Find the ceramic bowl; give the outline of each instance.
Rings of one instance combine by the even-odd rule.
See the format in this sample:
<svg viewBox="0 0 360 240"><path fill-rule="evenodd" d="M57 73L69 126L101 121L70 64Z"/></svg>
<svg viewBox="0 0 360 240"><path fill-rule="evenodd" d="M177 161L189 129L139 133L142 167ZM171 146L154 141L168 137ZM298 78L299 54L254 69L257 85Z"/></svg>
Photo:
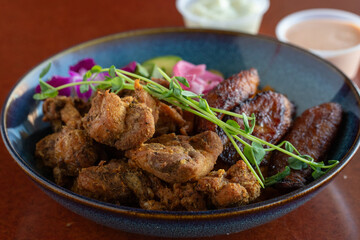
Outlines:
<svg viewBox="0 0 360 240"><path fill-rule="evenodd" d="M65 207L98 223L124 231L148 235L172 237L198 237L234 233L266 223L291 211L307 201L335 177L347 164L359 146L359 128L360 104L359 91L350 80L335 67L312 54L299 48L283 43L271 38L240 33L199 29L169 28L165 29L153 29L121 33L86 42L66 50L44 61L27 73L12 89L3 107L1 119L1 131L3 139L10 153L18 164L33 181L50 196ZM226 76L253 67L258 69L262 86L270 85L277 91L286 95L297 107L297 115L312 106L331 101L341 104L344 110L344 120L336 143L329 154L329 159L337 159L341 162L328 173L303 188L285 195L261 202L233 208L195 212L151 211L106 203L84 197L58 186L44 173L38 169L34 157L35 142L41 138L49 129L49 125L42 121L41 102L33 100L32 96L38 83L38 75L50 60L53 64L49 75L66 75L69 67L84 58L94 58L96 63L104 67L113 65L122 66L134 60L141 62L150 58L162 55L177 55L195 64L205 63L211 69L218 69Z"/></svg>

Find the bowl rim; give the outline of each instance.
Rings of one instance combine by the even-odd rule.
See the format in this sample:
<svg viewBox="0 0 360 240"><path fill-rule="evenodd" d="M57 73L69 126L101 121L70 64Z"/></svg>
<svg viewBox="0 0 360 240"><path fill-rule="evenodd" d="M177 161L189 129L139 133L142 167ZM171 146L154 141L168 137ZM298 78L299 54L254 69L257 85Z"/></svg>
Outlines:
<svg viewBox="0 0 360 240"><path fill-rule="evenodd" d="M306 50L290 44L279 41L272 37L260 35L255 35L231 31L177 27L169 27L167 28L159 28L143 29L116 33L86 41L75 45L64 50L46 59L31 69L20 78L11 89L6 99L2 108L0 123L1 123L1 135L7 149L15 161L34 182L41 185L43 188L60 196L71 200L77 203L100 210L131 216L138 216L150 219L183 220L197 220L213 218L222 218L232 216L237 216L254 213L264 210L268 210L273 207L278 207L290 202L298 200L303 196L307 195L317 190L331 181L348 163L360 145L360 129L358 129L355 140L350 148L340 161L336 167L323 176L313 181L305 187L280 196L263 201L238 207L201 211L157 211L117 205L100 201L82 196L60 186L42 176L30 167L26 162L15 150L9 140L6 129L6 115L14 89L20 84L24 78L32 72L43 68L48 62L61 56L93 45L113 40L131 37L161 34L196 33L205 33L221 35L231 35L239 37L244 36L252 38L258 38L272 42L276 44L294 48L319 60L328 64L334 69L344 78L344 82L348 85L356 97L358 105L360 105L360 92L358 87L336 67L332 64Z"/></svg>

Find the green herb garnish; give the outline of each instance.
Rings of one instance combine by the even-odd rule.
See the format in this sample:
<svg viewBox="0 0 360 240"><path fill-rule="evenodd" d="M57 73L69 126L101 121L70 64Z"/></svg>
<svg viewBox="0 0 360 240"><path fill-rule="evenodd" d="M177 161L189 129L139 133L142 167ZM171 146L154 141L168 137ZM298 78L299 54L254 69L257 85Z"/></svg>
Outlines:
<svg viewBox="0 0 360 240"><path fill-rule="evenodd" d="M81 84L80 89L82 93L87 92L89 88L96 89L109 89L113 92L117 93L123 89L134 90L134 78L141 80L148 84L142 84L143 89L154 97L167 102L182 109L190 112L215 124L223 130L242 159L256 178L262 187L269 186L280 181L285 177L290 174L290 168L299 170L309 166L313 169L313 176L315 179L321 176L338 164L340 161L333 160L329 161L327 166L323 162L317 163L312 157L305 155L301 155L291 143L284 141L277 145L272 144L251 135L255 126L255 115L248 116L245 114L239 114L220 109L213 108L209 106L207 101L201 95L188 91L182 89L181 84L185 86L189 86L188 80L182 77L174 77L170 78L162 69L156 67L156 72L160 73L169 83L169 89L147 78L150 74L144 67L139 64L137 66L137 73L133 73L118 69L113 66L109 68L102 68L97 65L87 72L84 77L84 81L65 84L55 88L43 81L42 79L50 69L50 63L42 72L39 80L40 82L41 92L34 95L34 99L39 100L57 96L59 90ZM289 164L284 171L265 179L262 175L259 166L266 152L276 150L289 155ZM216 117L215 112L243 119L244 129L241 129L239 125L236 121L230 120L224 122ZM103 81L95 81L96 74L106 72L110 75ZM241 151L235 140L235 139L244 145L244 151Z"/></svg>
<svg viewBox="0 0 360 240"><path fill-rule="evenodd" d="M290 169L287 165L283 171L276 174L270 177L266 178L265 182L265 186L267 187L277 183L281 181L287 176L290 174Z"/></svg>

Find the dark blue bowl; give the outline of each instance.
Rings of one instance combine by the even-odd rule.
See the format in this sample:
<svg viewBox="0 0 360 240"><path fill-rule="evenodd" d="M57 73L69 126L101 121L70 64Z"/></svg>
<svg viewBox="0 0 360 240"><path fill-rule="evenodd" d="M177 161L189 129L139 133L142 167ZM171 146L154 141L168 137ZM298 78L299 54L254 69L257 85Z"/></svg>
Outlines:
<svg viewBox="0 0 360 240"><path fill-rule="evenodd" d="M306 51L277 41L271 38L230 32L203 30L171 29L154 29L116 34L84 43L64 51L48 59L33 69L20 80L11 91L3 108L1 119L1 131L3 139L10 153L18 164L36 184L62 205L79 214L96 222L125 231L149 235L176 237L199 237L238 232L265 223L281 216L296 208L311 198L343 169L359 146L359 129L360 103L359 92L352 82L335 67ZM262 86L269 85L279 92L287 95L296 105L298 114L312 106L331 101L341 104L345 112L340 134L334 147L329 154L329 159L340 159L340 164L325 175L303 188L285 195L262 202L235 208L196 212L149 211L135 208L119 206L101 202L78 195L57 185L46 177L37 167L33 156L35 143L49 129L49 125L42 121L41 103L32 99L35 87L38 83L39 73L49 61L54 62L49 75L67 75L69 66L84 58L94 58L97 63L105 67L113 65L122 66L134 60L141 62L150 58L162 55L177 55L188 61L198 64L206 63L209 69L218 69L227 76L252 67L258 69Z"/></svg>

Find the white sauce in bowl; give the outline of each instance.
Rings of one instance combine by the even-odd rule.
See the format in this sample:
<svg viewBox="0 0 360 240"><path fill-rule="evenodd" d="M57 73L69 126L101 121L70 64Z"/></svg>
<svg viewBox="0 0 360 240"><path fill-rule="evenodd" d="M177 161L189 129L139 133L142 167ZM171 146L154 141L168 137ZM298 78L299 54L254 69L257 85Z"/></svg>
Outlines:
<svg viewBox="0 0 360 240"><path fill-rule="evenodd" d="M217 20L229 20L236 19L243 16L255 14L261 12L263 7L259 3L258 1L248 0L197 0L190 4L189 11L198 16L203 17L210 19Z"/></svg>

